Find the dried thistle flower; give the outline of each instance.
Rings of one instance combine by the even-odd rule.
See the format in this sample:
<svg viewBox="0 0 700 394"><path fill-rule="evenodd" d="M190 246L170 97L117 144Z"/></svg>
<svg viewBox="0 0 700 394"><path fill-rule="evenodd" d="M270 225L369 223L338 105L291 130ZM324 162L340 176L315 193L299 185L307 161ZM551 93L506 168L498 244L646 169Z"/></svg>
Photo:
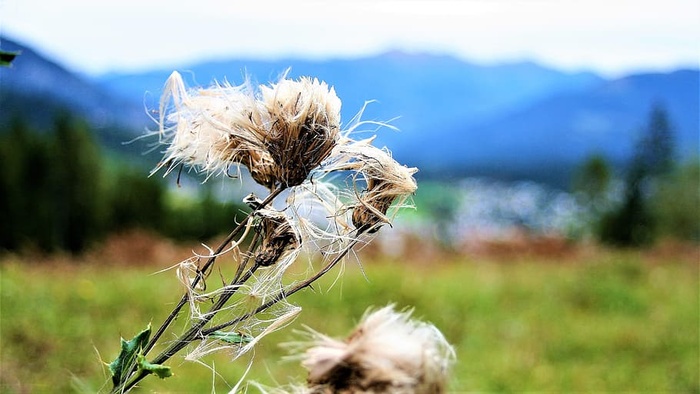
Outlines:
<svg viewBox="0 0 700 394"><path fill-rule="evenodd" d="M417 172L417 168L410 168L400 164L392 158L388 150L376 148L371 144L373 138L360 141L346 140L339 144L334 154L334 163L328 166L327 171L354 171L362 176L366 183L365 189L359 193L358 201L353 210L352 221L355 227L371 233L376 232L383 224L391 222L387 213L392 204L402 205L410 195L416 191L417 185L413 175Z"/></svg>
<svg viewBox="0 0 700 394"><path fill-rule="evenodd" d="M339 139L341 102L333 88L318 80L304 77L297 81L285 79L268 87L262 86L262 101L269 123L264 143L279 172L278 179L289 187L296 186L302 183L313 169L329 156Z"/></svg>
<svg viewBox="0 0 700 394"><path fill-rule="evenodd" d="M255 255L255 264L265 267L275 264L283 255L286 251L297 249L300 243L298 234L287 217L281 212L270 209L261 209L256 212L256 216L260 218L258 226L258 230L262 237L262 241L260 246Z"/></svg>
<svg viewBox="0 0 700 394"><path fill-rule="evenodd" d="M436 327L428 323L412 320L410 311L398 312L391 305L370 313L366 313L359 325L345 340L336 340L318 333L311 333L314 337L313 344L304 354L302 364L309 372L308 381L309 393L375 393L438 394L445 393L449 369L455 358L454 350Z"/></svg>
<svg viewBox="0 0 700 394"><path fill-rule="evenodd" d="M160 133L162 138L169 142L164 159L154 171L167 166L167 174L180 163L196 167L209 174L217 172L228 172L231 165L242 164L248 168L253 178L259 183L270 188L276 181L274 163L263 145L258 126L257 101L248 83L240 86L220 85L205 89L187 90L179 73L173 72L166 84L160 107Z"/></svg>
<svg viewBox="0 0 700 394"><path fill-rule="evenodd" d="M260 99L249 83L238 86L219 85L209 88L188 91L179 73L173 72L167 82L161 102L160 132L162 137L169 142L164 159L155 171L168 166L167 174L179 164L194 166L209 174L216 172L228 172L232 165L241 164L247 167L254 181L272 190L278 183L290 187L300 185L313 169L328 157L339 139L341 102L333 88L318 80L302 77L298 81L285 79L269 86L260 86Z"/></svg>
<svg viewBox="0 0 700 394"><path fill-rule="evenodd" d="M283 78L277 83L254 88L249 82L236 86L218 84L210 88L188 90L179 74L175 71L167 81L160 108L160 137L168 143L163 160L154 171L165 168L166 174L183 165L191 166L210 176L246 167L255 181L269 189L270 193L263 201L251 194L243 200L252 209L217 248L179 263L177 273L186 290L180 300L146 344L119 358L144 357L159 344L185 307L189 306L190 318L184 331L159 354L148 361L148 368L157 368L183 349L191 350L185 359L197 362L201 356L220 350L229 350L236 358L252 349L265 335L285 326L299 314L300 308L289 303L286 298L310 286L344 260L361 239L360 234L377 231L416 189L415 169L402 166L392 159L389 152L372 146L372 139L357 142L346 137L361 124L358 115L347 130L340 132L340 101L333 88L318 80L304 77L294 80ZM454 354L439 332L430 325L408 320L410 313L397 313L390 307L368 315L354 333L346 341L336 341L319 334L312 349L307 350L304 364L310 371L308 392L319 393L389 392L394 393L441 393L444 389L444 376ZM125 369L112 373L113 393L124 393L135 387L147 375L135 361ZM285 275L292 264L307 250L322 254L323 266L318 269L311 263L305 279L290 283ZM354 173L355 188L351 192L319 179L335 171ZM219 267L221 285L209 279L217 259L224 255L232 256L237 267L232 277L228 276L226 267ZM285 209L273 209L275 200L289 187ZM239 247L251 230L256 233L244 252ZM356 202L347 203L349 197L356 197Z"/></svg>

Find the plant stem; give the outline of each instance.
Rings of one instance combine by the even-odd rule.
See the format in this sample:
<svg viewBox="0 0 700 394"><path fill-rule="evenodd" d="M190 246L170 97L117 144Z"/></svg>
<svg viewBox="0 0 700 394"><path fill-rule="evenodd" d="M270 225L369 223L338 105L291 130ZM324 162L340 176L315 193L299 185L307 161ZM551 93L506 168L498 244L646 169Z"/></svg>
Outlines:
<svg viewBox="0 0 700 394"><path fill-rule="evenodd" d="M215 262L217 257L240 232L241 232L255 212L271 203L286 187L282 185L274 189L259 206L253 209L229 234L220 244L210 257L192 282L189 288L194 289L198 284L207 274ZM188 293L185 293L180 300L142 350L144 356L149 353L166 330L173 322L189 299ZM165 361L193 340L194 338L185 338L197 325L200 329L210 321L217 312L235 292L235 287L231 290L225 291L221 296L218 303L212 308L205 319L186 333L180 337L184 344L162 360ZM235 286L244 283L254 272L259 267L253 266L249 272L241 279L241 275L250 258L250 256L240 264L231 286ZM112 393L123 393L128 391L148 374L141 372L130 381L112 389ZM251 246L257 242L257 232L251 242ZM136 367L134 364L127 375L131 375ZM159 359L166 353L164 352L156 358ZM176 344L181 343L178 340Z"/></svg>
<svg viewBox="0 0 700 394"><path fill-rule="evenodd" d="M212 307L203 320L192 327L169 347L165 350L151 362L155 364L161 364L167 360L198 337L204 338L216 331L229 327L247 319L267 309L283 299L309 286L329 271L346 256L359 241L359 236L365 231L364 227L358 230L358 236L354 239L325 266L318 272L312 276L288 289L283 290L264 304L252 311L227 322L215 326L205 330L202 329L211 319L214 315L214 311L220 309L231 296L235 293L236 287L222 294L216 305ZM127 392L148 375L142 371L129 381L125 383L120 391L114 390L112 394ZM259 266L255 264L243 277L236 281L236 284L241 284L248 280ZM232 286L236 285L232 282Z"/></svg>
<svg viewBox="0 0 700 394"><path fill-rule="evenodd" d="M239 285L246 282L261 265L254 264L242 277L237 276L223 291L217 301L201 319L183 334L171 345L157 356L152 363L157 364L162 364L179 351L201 336L200 333L205 325L209 323L212 319L235 293ZM149 374L142 371L123 385L114 389L113 393L120 393L127 392ZM256 232L250 244L247 256L241 263L242 267L246 265L253 255L251 252L257 248L259 234Z"/></svg>
<svg viewBox="0 0 700 394"><path fill-rule="evenodd" d="M229 321L207 329L202 331L202 336L206 337L212 333L219 330L224 329L241 322L265 310L285 298L309 286L329 271L342 260L353 247L359 242L359 238L355 238L350 242L346 248L342 250L339 254L318 272L305 280L287 289L283 290L275 296L271 298L268 302L263 304L256 309L246 314Z"/></svg>
<svg viewBox="0 0 700 394"><path fill-rule="evenodd" d="M221 243L210 257L192 282L191 289L194 289L205 276L207 272L212 266L218 256L236 236L247 224L250 219L257 210L264 207L272 202L285 188L283 185L273 190L260 205L260 206L249 213L244 219ZM175 319L188 300L188 293L185 293L180 300L143 349L143 355L147 355L157 342L165 331ZM240 273L235 276L240 276Z"/></svg>

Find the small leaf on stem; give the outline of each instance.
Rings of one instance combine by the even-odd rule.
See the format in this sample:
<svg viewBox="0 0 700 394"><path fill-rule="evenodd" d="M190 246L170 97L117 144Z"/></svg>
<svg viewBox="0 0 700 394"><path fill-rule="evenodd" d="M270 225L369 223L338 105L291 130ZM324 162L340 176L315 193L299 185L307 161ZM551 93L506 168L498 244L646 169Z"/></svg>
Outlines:
<svg viewBox="0 0 700 394"><path fill-rule="evenodd" d="M159 364L155 364L148 362L143 354L138 354L137 361L139 369L148 373L152 373L159 377L159 378L164 379L173 376L173 374L170 367Z"/></svg>
<svg viewBox="0 0 700 394"><path fill-rule="evenodd" d="M128 373L136 362L142 348L148 341L151 331L151 327L149 323L148 327L139 333L132 339L128 341L121 338L121 350L117 358L108 365L110 371L112 375L112 380L115 387L116 387L126 381Z"/></svg>

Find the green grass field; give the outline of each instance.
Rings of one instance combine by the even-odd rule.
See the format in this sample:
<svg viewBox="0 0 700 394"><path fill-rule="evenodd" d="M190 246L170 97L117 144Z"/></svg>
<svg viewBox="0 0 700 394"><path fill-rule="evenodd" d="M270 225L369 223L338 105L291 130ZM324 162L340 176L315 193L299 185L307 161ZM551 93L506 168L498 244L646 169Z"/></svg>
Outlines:
<svg viewBox="0 0 700 394"><path fill-rule="evenodd" d="M248 378L269 385L304 382L304 372L297 362L284 360L287 351L278 344L301 339L295 331L306 325L333 336L345 336L368 307L396 303L398 307L413 307L415 316L435 323L456 348L458 360L453 371L450 392L700 392L699 283L697 256L649 259L636 252L598 252L570 261L528 258L509 263L472 258L459 258L434 264L364 261L365 278L355 265L349 263L341 281L329 289L333 274L313 291L304 291L290 299L304 309L292 326L266 337L255 352L255 359ZM0 393L55 393L105 390L106 372L100 360L111 361L118 353L119 337L129 338L150 322L157 326L181 295L173 271L152 275L159 268L130 266L122 267L100 261L89 264L33 264L6 257L1 264L1 344ZM221 353L207 360L215 366L216 375L204 366L175 358L171 364L176 376L166 380L148 377L139 392L207 392L227 393L248 366L248 359L232 360Z"/></svg>

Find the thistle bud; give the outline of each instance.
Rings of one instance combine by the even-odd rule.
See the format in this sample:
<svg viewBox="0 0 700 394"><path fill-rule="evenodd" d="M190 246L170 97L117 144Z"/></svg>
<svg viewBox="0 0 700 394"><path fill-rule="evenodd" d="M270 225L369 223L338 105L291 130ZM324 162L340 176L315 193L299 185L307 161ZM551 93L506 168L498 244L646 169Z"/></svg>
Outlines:
<svg viewBox="0 0 700 394"><path fill-rule="evenodd" d="M288 251L299 248L299 236L287 217L281 212L268 209L260 209L256 213L260 220L257 226L257 230L263 239L255 255L255 264L265 267L273 265Z"/></svg>

